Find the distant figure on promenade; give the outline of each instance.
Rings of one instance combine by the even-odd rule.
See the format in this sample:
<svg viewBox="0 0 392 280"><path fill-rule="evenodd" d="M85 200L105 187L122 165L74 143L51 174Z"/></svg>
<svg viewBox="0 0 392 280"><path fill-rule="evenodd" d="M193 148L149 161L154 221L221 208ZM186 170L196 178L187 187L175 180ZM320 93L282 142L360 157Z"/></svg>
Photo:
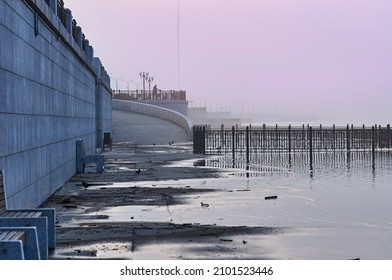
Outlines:
<svg viewBox="0 0 392 280"><path fill-rule="evenodd" d="M157 85L154 85L152 93L152 98L153 100L157 100L157 94L158 92Z"/></svg>

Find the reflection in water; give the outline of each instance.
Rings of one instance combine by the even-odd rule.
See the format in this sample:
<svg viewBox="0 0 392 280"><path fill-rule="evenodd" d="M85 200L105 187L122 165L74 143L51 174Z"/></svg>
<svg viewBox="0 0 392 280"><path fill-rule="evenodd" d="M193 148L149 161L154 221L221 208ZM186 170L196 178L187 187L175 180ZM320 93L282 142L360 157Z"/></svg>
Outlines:
<svg viewBox="0 0 392 280"><path fill-rule="evenodd" d="M321 173L330 172L344 172L348 174L355 172L371 173L375 179L377 171L390 170L392 165L391 151L386 152L377 152L374 158L371 152L335 152L315 153L311 156L307 153L263 153L251 154L249 160L243 155L237 156L234 162L232 156L220 156L220 157L206 160L206 166L217 168L229 169L233 168L247 171L244 173L246 177L252 177L265 176L269 174L274 174L290 172L302 173L303 172L308 172L311 178Z"/></svg>

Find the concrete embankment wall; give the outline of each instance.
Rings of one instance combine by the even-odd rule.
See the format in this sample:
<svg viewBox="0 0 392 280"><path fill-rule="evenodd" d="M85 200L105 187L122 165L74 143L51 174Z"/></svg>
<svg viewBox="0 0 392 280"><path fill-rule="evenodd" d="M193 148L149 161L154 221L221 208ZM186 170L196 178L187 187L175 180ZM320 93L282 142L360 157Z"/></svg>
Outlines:
<svg viewBox="0 0 392 280"><path fill-rule="evenodd" d="M182 114L172 110L161 107L156 106L138 102L131 101L117 100L113 100L112 102L113 109L118 110L127 111L137 113L144 114L159 118L172 122L182 127L186 132L190 141L192 138L192 127L193 125L190 119L186 116Z"/></svg>
<svg viewBox="0 0 392 280"><path fill-rule="evenodd" d="M178 112L186 116L188 116L188 101L184 100L144 100L140 101L136 101L138 102L155 106L161 107Z"/></svg>
<svg viewBox="0 0 392 280"><path fill-rule="evenodd" d="M110 80L99 59L94 57L94 50L82 34L81 28L72 23L72 12L66 8L62 10L61 20L58 14L57 0L0 0L0 151L0 167L4 172L7 195L7 203L9 208L37 207L76 173L76 139L83 138L87 154L95 154L102 147L103 132L111 132L111 97Z"/></svg>

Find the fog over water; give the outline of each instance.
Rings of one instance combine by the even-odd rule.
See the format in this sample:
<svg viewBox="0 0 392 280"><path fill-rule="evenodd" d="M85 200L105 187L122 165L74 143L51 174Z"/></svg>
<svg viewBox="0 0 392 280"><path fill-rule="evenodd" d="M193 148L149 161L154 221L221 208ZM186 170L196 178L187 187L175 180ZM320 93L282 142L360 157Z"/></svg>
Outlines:
<svg viewBox="0 0 392 280"><path fill-rule="evenodd" d="M95 55L99 56L112 77L112 87L142 89L139 71L149 71L158 87L162 89L185 89L192 106L205 106L214 111L231 111L237 113L257 113L272 114L275 121L283 119L296 120L300 118L322 120L339 120L358 123L384 122L390 118L392 83L390 76L392 69L392 34L389 29L392 24L392 2L388 0L339 1L323 0L318 1L304 0L297 1L283 0L236 0L232 1L216 0L168 0L164 1L144 0L114 0L109 3L90 0L68 0L64 3L69 7L95 50Z"/></svg>

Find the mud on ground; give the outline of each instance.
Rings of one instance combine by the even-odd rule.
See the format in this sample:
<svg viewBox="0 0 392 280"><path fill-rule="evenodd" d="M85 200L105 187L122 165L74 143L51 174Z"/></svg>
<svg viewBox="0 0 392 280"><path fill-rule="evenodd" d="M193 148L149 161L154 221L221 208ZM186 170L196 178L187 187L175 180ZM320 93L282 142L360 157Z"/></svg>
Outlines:
<svg viewBox="0 0 392 280"><path fill-rule="evenodd" d="M113 150L105 152L105 173L95 173L94 167L88 167L86 173L74 175L64 186L49 198L41 207L56 207L57 221L56 229L57 247L51 255L52 259L215 259L223 258L236 259L245 258L250 259L263 257L263 253L255 253L249 250L247 238L253 235L263 235L278 234L291 229L285 228L231 226L186 222L186 216L180 224L170 218L170 209L174 207L178 209L194 200L202 200L204 194L221 192L220 188L207 188L204 179L218 179L225 176L223 171L203 166L204 156L194 155L189 144L139 146L128 143L114 144ZM154 211L161 213L154 218L143 218L143 213L150 214ZM201 202L194 207L209 208L208 204ZM112 215L115 209L130 215Z"/></svg>

